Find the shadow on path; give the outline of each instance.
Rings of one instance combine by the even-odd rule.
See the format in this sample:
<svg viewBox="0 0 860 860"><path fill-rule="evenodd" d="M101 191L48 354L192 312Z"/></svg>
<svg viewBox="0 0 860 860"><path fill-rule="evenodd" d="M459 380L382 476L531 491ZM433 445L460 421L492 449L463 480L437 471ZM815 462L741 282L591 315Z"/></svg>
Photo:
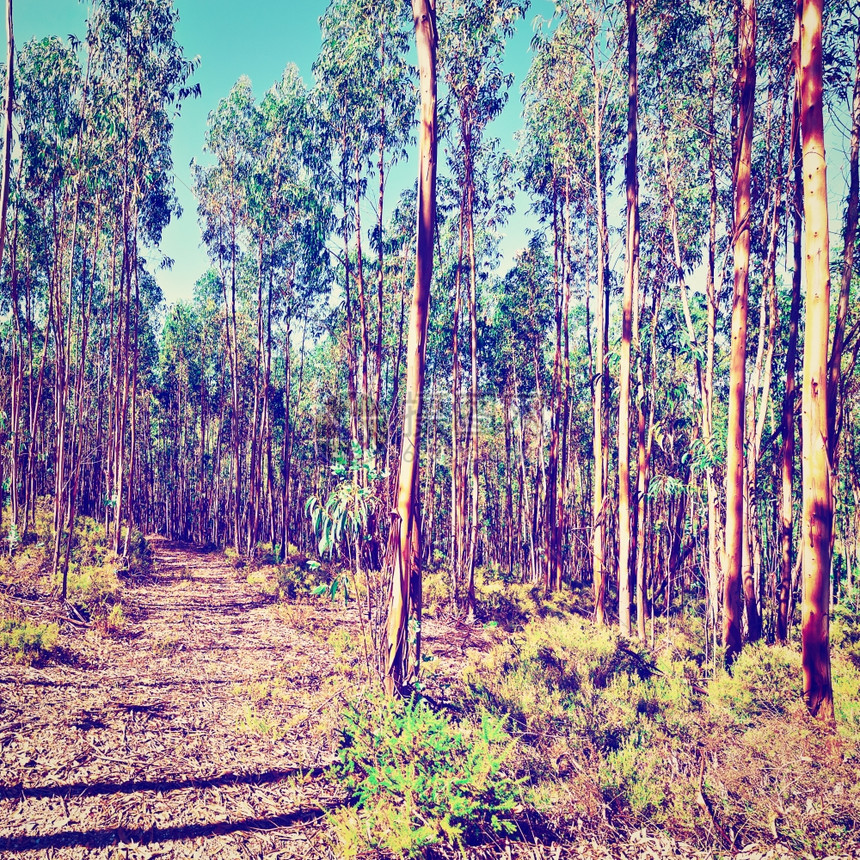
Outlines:
<svg viewBox="0 0 860 860"><path fill-rule="evenodd" d="M262 785L276 783L293 776L307 776L318 779L325 772L323 768L315 768L307 770L295 769L273 770L268 772L243 774L229 773L209 778L191 778L179 780L138 780L121 783L65 784L61 785L28 787L16 786L0 786L0 799L72 797L119 794L127 794L146 791L165 792L191 788L199 790L216 787L232 785Z"/></svg>
<svg viewBox="0 0 860 860"><path fill-rule="evenodd" d="M147 829L109 829L80 831L67 831L53 835L0 838L0 852L17 852L75 847L101 847L119 842L146 845L178 840L191 840L203 837L289 827L293 825L322 819L325 814L337 806L300 808L278 816L237 821L224 821L205 824L160 828L154 827Z"/></svg>

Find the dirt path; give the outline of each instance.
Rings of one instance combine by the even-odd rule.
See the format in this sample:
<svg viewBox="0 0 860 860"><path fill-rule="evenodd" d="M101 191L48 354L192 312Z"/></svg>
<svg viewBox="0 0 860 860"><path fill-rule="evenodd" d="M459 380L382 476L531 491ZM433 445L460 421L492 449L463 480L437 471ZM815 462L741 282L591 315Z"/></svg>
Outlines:
<svg viewBox="0 0 860 860"><path fill-rule="evenodd" d="M317 775L330 758L331 712L337 710L340 679L324 668L327 635L342 624L327 607L279 606L260 593L219 554L204 554L187 548L156 541L156 573L148 583L128 589L124 602L130 621L128 634L116 640L92 631L64 631L62 643L70 657L63 665L51 662L40 668L0 664L0 858L295 857L326 854L315 822L333 799Z"/></svg>

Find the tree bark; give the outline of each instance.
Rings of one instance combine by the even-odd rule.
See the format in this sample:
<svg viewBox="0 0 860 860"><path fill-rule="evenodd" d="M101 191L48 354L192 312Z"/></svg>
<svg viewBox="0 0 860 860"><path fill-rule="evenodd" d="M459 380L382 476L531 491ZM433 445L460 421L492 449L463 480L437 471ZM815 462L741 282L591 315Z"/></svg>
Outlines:
<svg viewBox="0 0 860 860"><path fill-rule="evenodd" d="M421 105L418 145L419 154L416 265L407 347L406 393L398 484L397 509L393 514L387 566L391 579L391 595L386 628L384 686L389 695L400 692L413 675L420 658L421 584L421 538L417 499L420 469L420 430L426 360L426 342L433 263L433 247L436 213L437 113L436 57L438 38L436 26L435 0L412 0L420 83ZM409 629L412 619L416 624L414 631Z"/></svg>
<svg viewBox="0 0 860 860"><path fill-rule="evenodd" d="M639 244L638 179L637 163L638 157L637 0L627 0L628 39L628 104L627 155L625 172L627 201L626 262L622 310L622 333L619 390L618 444L619 516L619 549L618 574L619 626L624 635L631 635L631 603L630 558L635 549L631 544L630 486L629 471L629 422L631 349L633 333L633 320L634 290L637 279Z"/></svg>
<svg viewBox="0 0 860 860"><path fill-rule="evenodd" d="M748 274L750 250L750 185L755 84L756 26L756 0L743 0L738 23L738 58L737 65L738 109L738 125L734 174L734 280L732 312L726 478L726 526L725 533L727 562L724 585L724 611L723 630L727 667L731 667L742 646L741 616L742 612L742 568L744 521L744 493L745 381L748 292Z"/></svg>
<svg viewBox="0 0 860 860"><path fill-rule="evenodd" d="M803 190L802 153L800 143L800 107L799 77L796 77L796 86L791 151L794 168L793 223L793 267L788 339L785 363L785 386L782 407L782 446L780 462L781 482L780 509L780 577L777 593L777 639L783 643L787 640L790 615L792 576L793 511L793 492L795 441L794 405L796 397L795 386L798 336L801 296ZM796 36L799 40L799 23ZM795 50L799 51L799 41Z"/></svg>
<svg viewBox="0 0 860 860"><path fill-rule="evenodd" d="M800 65L801 121L803 157L805 233L806 317L803 365L802 412L803 514L802 531L803 561L802 648L805 699L811 713L826 722L834 722L834 712L829 645L829 613L833 508L830 462L828 445L827 370L830 309L829 242L823 114L822 13L823 0L803 0L800 34Z"/></svg>

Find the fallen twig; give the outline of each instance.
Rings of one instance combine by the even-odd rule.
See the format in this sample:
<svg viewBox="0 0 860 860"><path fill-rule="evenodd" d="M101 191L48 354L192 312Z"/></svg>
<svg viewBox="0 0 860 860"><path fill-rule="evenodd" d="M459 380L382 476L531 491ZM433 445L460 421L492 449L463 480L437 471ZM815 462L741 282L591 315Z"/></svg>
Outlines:
<svg viewBox="0 0 860 860"><path fill-rule="evenodd" d="M703 782L705 767L705 761L704 756L700 756L700 767L697 785L696 803L703 811L709 819L715 831L727 849L734 849L733 841L729 836L725 829L720 825L715 816L712 805L704 792Z"/></svg>

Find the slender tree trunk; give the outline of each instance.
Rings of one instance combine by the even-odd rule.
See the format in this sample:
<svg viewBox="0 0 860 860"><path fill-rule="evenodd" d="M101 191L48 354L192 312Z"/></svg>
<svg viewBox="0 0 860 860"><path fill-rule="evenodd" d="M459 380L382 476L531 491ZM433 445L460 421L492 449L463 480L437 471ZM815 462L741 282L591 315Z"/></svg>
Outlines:
<svg viewBox="0 0 860 860"><path fill-rule="evenodd" d="M777 608L776 631L778 640L783 643L787 640L790 618L792 579L793 509L793 493L795 442L794 406L796 397L795 382L801 295L802 260L802 223L804 202L802 154L800 134L800 65L799 58L800 23L798 6L792 50L795 72L795 88L790 149L793 166L793 260L792 287L788 336L785 363L785 386L783 399L781 428L782 440L780 463L781 484L780 503L780 575L777 590Z"/></svg>
<svg viewBox="0 0 860 860"><path fill-rule="evenodd" d="M619 549L618 572L619 604L619 626L624 635L631 635L631 605L630 560L635 551L631 544L630 483L629 468L629 427L631 349L633 334L633 308L635 300L634 291L638 275L639 218L638 209L638 82L637 59L637 0L627 0L628 42L628 104L627 155L625 172L627 202L626 263L622 310L622 332L619 389L618 445L619 513Z"/></svg>
<svg viewBox="0 0 860 860"><path fill-rule="evenodd" d="M606 622L606 577L604 561L605 543L604 478L605 471L604 458L605 443L604 434L604 420L606 409L606 376L607 332L605 321L608 314L605 298L607 287L607 264L608 250L604 228L605 218L604 184L601 161L601 128L602 114L600 84L592 45L592 69L595 85L593 135L596 200L597 272L597 311L595 319L596 361L594 372L593 432L592 526L592 574L595 606L594 615L596 625L603 626Z"/></svg>
<svg viewBox="0 0 860 860"><path fill-rule="evenodd" d="M3 148L2 183L0 187L0 270L2 267L6 241L12 143L12 126L14 95L14 60L15 56L12 0L6 0L7 50L4 139ZM14 283L15 277L14 245L9 268L14 299L15 334L11 337L10 385L12 398L11 409L12 414L10 475L11 521L13 528L18 522L18 419L20 408L20 372L22 365L22 356L17 294ZM3 502L0 489L0 532L2 532ZM12 546L10 537L10 554Z"/></svg>
<svg viewBox="0 0 860 860"><path fill-rule="evenodd" d="M828 723L834 720L829 643L829 614L832 538L833 504L828 443L827 371L830 307L829 241L823 113L822 14L823 0L803 0L800 48L800 81L806 239L806 313L802 397L803 518L802 529L803 563L802 651L805 698L811 713Z"/></svg>
<svg viewBox="0 0 860 860"><path fill-rule="evenodd" d="M452 584L452 596L456 609L459 609L463 576L463 514L461 468L460 420L461 416L460 397L459 324L461 311L462 289L461 283L464 248L465 197L461 195L459 223L459 236L458 259L454 279L454 302L452 332L452 388L451 411L451 535L450 543Z"/></svg>
<svg viewBox="0 0 860 860"><path fill-rule="evenodd" d="M750 247L750 184L755 86L756 16L756 0L742 0L738 25L737 87L739 96L738 109L738 127L734 173L734 281L732 311L726 478L726 526L725 530L727 565L724 584L724 615L723 630L727 666L731 666L742 647L741 617L742 613L742 573L744 518L744 473L746 334L747 330L748 278Z"/></svg>
<svg viewBox="0 0 860 860"><path fill-rule="evenodd" d="M479 526L479 475L478 384L477 300L477 279L474 230L474 189L472 173L471 158L468 160L466 185L467 203L467 243L469 258L469 291L470 341L470 416L469 431L471 476L470 519L467 577L467 605L469 618L474 618L476 606L475 589L475 573Z"/></svg>
<svg viewBox="0 0 860 860"><path fill-rule="evenodd" d="M421 100L419 135L418 220L415 281L410 316L407 349L406 398L401 445L396 515L393 515L387 567L391 580L391 597L388 612L384 658L386 691L391 695L402 690L413 674L420 658L421 578L421 539L417 497L419 489L421 413L426 362L426 342L433 261L433 249L436 213L437 116L436 101L436 55L438 39L436 27L435 0L412 0L418 58ZM416 621L415 629L410 631L410 618Z"/></svg>
<svg viewBox="0 0 860 860"><path fill-rule="evenodd" d="M13 23L13 0L6 0L7 51L4 137L3 150L2 185L0 187L0 265L2 265L7 229L7 213L8 207L12 144L12 126L14 95L14 65L15 53Z"/></svg>

